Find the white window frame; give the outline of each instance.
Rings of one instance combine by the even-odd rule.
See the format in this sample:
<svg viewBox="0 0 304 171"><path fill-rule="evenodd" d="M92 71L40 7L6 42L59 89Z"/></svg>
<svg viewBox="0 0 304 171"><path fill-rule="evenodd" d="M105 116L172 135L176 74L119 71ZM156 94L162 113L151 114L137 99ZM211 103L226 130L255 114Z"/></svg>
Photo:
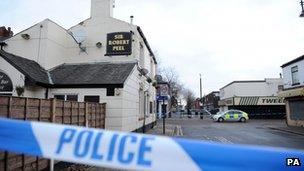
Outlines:
<svg viewBox="0 0 304 171"><path fill-rule="evenodd" d="M300 84L299 77L298 72L299 74L298 66L297 65L292 67L291 68L291 73L292 85L296 85Z"/></svg>

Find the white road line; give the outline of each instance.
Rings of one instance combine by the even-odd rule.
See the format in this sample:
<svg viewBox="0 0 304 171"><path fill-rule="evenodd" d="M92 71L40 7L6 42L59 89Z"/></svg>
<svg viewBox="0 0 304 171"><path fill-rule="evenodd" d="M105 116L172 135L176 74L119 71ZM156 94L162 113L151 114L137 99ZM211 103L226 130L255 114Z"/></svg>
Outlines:
<svg viewBox="0 0 304 171"><path fill-rule="evenodd" d="M230 144L234 144L232 142L223 137L215 137L216 139L223 143Z"/></svg>

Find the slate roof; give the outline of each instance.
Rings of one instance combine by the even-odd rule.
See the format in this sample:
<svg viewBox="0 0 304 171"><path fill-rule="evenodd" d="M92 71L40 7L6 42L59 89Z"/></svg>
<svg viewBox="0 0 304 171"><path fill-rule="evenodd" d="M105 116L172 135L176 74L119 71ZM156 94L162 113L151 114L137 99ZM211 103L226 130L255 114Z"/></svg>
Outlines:
<svg viewBox="0 0 304 171"><path fill-rule="evenodd" d="M58 86L63 85L71 87L79 85L89 85L98 87L103 85L107 85L109 86L114 85L118 85L122 86L133 69L137 63L95 63L93 64L64 64L57 67L50 72L52 77L54 84Z"/></svg>
<svg viewBox="0 0 304 171"><path fill-rule="evenodd" d="M94 87L98 88L109 87L122 87L128 76L129 76L136 64L137 63L104 63L82 64L64 64L54 68L50 71L43 69L37 62L14 55L6 52L0 49L0 56L2 57L14 67L26 76L39 85L46 87L71 88L78 87L89 88Z"/></svg>
<svg viewBox="0 0 304 171"><path fill-rule="evenodd" d="M46 70L41 67L38 63L32 60L27 59L11 54L6 52L2 50L0 50L0 56L2 57L9 63L27 77L34 81L38 83L45 84L49 84L49 78Z"/></svg>
<svg viewBox="0 0 304 171"><path fill-rule="evenodd" d="M304 55L301 56L293 60L286 63L281 66L283 68L289 65L293 64L302 60L304 60Z"/></svg>

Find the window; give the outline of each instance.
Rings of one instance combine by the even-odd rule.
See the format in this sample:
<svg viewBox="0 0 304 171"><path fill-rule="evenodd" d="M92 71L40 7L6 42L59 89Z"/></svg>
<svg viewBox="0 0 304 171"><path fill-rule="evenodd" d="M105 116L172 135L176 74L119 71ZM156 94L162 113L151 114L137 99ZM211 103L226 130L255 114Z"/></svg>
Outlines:
<svg viewBox="0 0 304 171"><path fill-rule="evenodd" d="M295 85L299 84L298 71L298 66L295 66L291 68L292 80L292 84Z"/></svg>
<svg viewBox="0 0 304 171"><path fill-rule="evenodd" d="M107 88L107 90L106 95L109 96L115 96L115 88Z"/></svg>
<svg viewBox="0 0 304 171"><path fill-rule="evenodd" d="M278 87L278 91L283 91L284 87L283 85L279 85Z"/></svg>
<svg viewBox="0 0 304 171"><path fill-rule="evenodd" d="M87 102L99 103L100 101L100 97L98 96L84 96L84 101Z"/></svg>
<svg viewBox="0 0 304 171"><path fill-rule="evenodd" d="M145 60L145 57L144 46L141 42L140 45L140 55L139 53L140 61L140 66L144 68L145 61L144 63Z"/></svg>
<svg viewBox="0 0 304 171"><path fill-rule="evenodd" d="M153 102L150 102L149 111L150 109L150 114L154 113L153 112Z"/></svg>
<svg viewBox="0 0 304 171"><path fill-rule="evenodd" d="M65 95L54 95L54 98L60 100L65 100Z"/></svg>
<svg viewBox="0 0 304 171"><path fill-rule="evenodd" d="M73 101L77 102L78 100L78 95L54 95L54 98L59 100L68 101Z"/></svg>
<svg viewBox="0 0 304 171"><path fill-rule="evenodd" d="M67 101L72 101L77 102L78 100L78 95L67 95L66 98Z"/></svg>

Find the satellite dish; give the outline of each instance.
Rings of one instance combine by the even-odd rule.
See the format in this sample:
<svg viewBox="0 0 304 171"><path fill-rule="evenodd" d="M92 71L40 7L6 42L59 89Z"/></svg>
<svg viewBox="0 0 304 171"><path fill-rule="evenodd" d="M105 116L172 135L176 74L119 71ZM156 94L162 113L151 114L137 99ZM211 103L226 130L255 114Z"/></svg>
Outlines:
<svg viewBox="0 0 304 171"><path fill-rule="evenodd" d="M86 31L83 29L77 29L79 30L72 31L72 35L77 43L80 44L84 42L86 40L87 36Z"/></svg>

